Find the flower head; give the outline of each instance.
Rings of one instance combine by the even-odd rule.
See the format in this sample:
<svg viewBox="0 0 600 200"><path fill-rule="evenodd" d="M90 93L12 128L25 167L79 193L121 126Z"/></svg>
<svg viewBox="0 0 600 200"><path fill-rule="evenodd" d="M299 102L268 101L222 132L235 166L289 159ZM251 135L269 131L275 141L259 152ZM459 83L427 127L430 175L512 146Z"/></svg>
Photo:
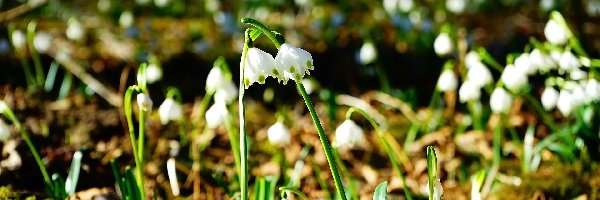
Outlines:
<svg viewBox="0 0 600 200"><path fill-rule="evenodd" d="M305 73L310 73L310 70L314 70L313 60L311 54L304 49L298 48L286 43L281 45L279 50L275 58L275 68L278 73L277 77L285 84L289 78L295 81L300 81L304 77Z"/></svg>
<svg viewBox="0 0 600 200"><path fill-rule="evenodd" d="M79 21L80 20L78 20L74 18L70 18L68 22L68 25L66 30L66 34L69 39L74 40L82 40L85 35L85 29L84 29Z"/></svg>
<svg viewBox="0 0 600 200"><path fill-rule="evenodd" d="M549 55L545 54L540 50L536 48L537 49L532 50L530 54L529 55L529 60L532 67L542 71L548 71L556 68L556 66L552 59Z"/></svg>
<svg viewBox="0 0 600 200"><path fill-rule="evenodd" d="M158 111L160 120L162 124L166 124L170 121L177 121L183 118L183 110L181 105L172 98L167 98L160 106Z"/></svg>
<svg viewBox="0 0 600 200"><path fill-rule="evenodd" d="M559 61L559 65L561 69L568 71L572 70L581 66L581 64L575 55L569 51L565 51L561 56Z"/></svg>
<svg viewBox="0 0 600 200"><path fill-rule="evenodd" d="M162 78L162 71L161 67L156 64L152 63L150 63L147 67L145 73L147 83L154 83Z"/></svg>
<svg viewBox="0 0 600 200"><path fill-rule="evenodd" d="M458 83L457 78L453 71L449 69L447 69L443 71L440 76L437 83L437 88L441 91L447 92L448 91L455 90L457 86Z"/></svg>
<svg viewBox="0 0 600 200"><path fill-rule="evenodd" d="M589 79L585 87L586 95L587 93L588 98L590 98L590 101L595 101L600 100L600 82L599 82L595 79Z"/></svg>
<svg viewBox="0 0 600 200"><path fill-rule="evenodd" d="M466 68L470 68L475 65L478 64L484 65L481 62L481 57L480 57L478 52L471 50L465 57L465 66Z"/></svg>
<svg viewBox="0 0 600 200"><path fill-rule="evenodd" d="M477 62L470 67L467 73L467 79L471 80L474 84L480 87L482 87L486 85L491 83L493 80L492 75L490 71L483 63L479 62Z"/></svg>
<svg viewBox="0 0 600 200"><path fill-rule="evenodd" d="M224 123L226 118L228 117L228 111L225 103L217 101L206 111L205 116L206 123L209 128L215 128Z"/></svg>
<svg viewBox="0 0 600 200"><path fill-rule="evenodd" d="M499 87L497 87L493 92L490 98L490 106L493 112L500 113L507 113L509 110L512 104L513 100L512 96L503 88Z"/></svg>
<svg viewBox="0 0 600 200"><path fill-rule="evenodd" d="M226 103L227 104L231 103L233 100L237 99L238 95L238 89L235 85L232 80L227 80L218 88L214 95L215 102L216 101L222 101Z"/></svg>
<svg viewBox="0 0 600 200"><path fill-rule="evenodd" d="M453 48L453 44L450 37L447 33L440 33L434 42L434 50L438 56L445 56L450 54L452 52Z"/></svg>
<svg viewBox="0 0 600 200"><path fill-rule="evenodd" d="M559 110L562 114L564 116L569 116L572 111L574 108L575 107L573 98L571 92L565 89L562 89L560 92L558 99L557 106Z"/></svg>
<svg viewBox="0 0 600 200"><path fill-rule="evenodd" d="M459 90L459 98L460 102L465 102L479 99L481 95L481 90L480 92L481 87L469 79L467 79L461 86Z"/></svg>
<svg viewBox="0 0 600 200"><path fill-rule="evenodd" d="M153 103L149 96L143 93L139 93L138 95L137 93L137 99L138 107L143 110L146 111L150 111L152 108Z"/></svg>
<svg viewBox="0 0 600 200"><path fill-rule="evenodd" d="M50 48L52 41L53 38L46 32L42 32L40 31L35 34L33 42L34 43L34 47L37 51L41 52L45 52Z"/></svg>
<svg viewBox="0 0 600 200"><path fill-rule="evenodd" d="M547 23L544 29L544 34L546 38L551 44L556 45L563 45L566 43L570 36L569 31L555 20L554 19L550 19Z"/></svg>
<svg viewBox="0 0 600 200"><path fill-rule="evenodd" d="M373 42L365 42L360 49L359 53L359 57L360 63L364 65L367 64L373 63L377 58L377 50Z"/></svg>
<svg viewBox="0 0 600 200"><path fill-rule="evenodd" d="M537 70L536 65L532 65L530 61L530 56L528 53L524 53L520 55L514 60L514 66L520 70L521 70L527 74L527 75L531 75L538 71Z"/></svg>
<svg viewBox="0 0 600 200"><path fill-rule="evenodd" d="M267 77L272 76L277 76L279 73L275 69L275 60L272 55L265 52L257 48L249 48L246 57L245 61L244 76L244 83L246 88L247 88L257 81L260 84L264 84Z"/></svg>
<svg viewBox="0 0 600 200"><path fill-rule="evenodd" d="M26 45L26 38L25 34L21 31L19 30L15 30L11 35L11 41L15 49L23 49Z"/></svg>
<svg viewBox="0 0 600 200"><path fill-rule="evenodd" d="M515 67L514 65L510 64L508 65L507 65L502 74L501 77L502 82L506 85L507 88L513 91L517 91L527 84L528 82L528 78L524 71Z"/></svg>
<svg viewBox="0 0 600 200"><path fill-rule="evenodd" d="M207 93L210 92L215 92L223 83L227 81L227 79L221 68L217 67L213 67L208 74L206 81L206 86L205 86Z"/></svg>
<svg viewBox="0 0 600 200"><path fill-rule="evenodd" d="M278 147L282 147L289 144L291 141L291 136L288 128L286 125L279 121L268 128L267 133L269 142L273 145Z"/></svg>
<svg viewBox="0 0 600 200"><path fill-rule="evenodd" d="M552 87L546 87L543 92L541 97L541 101L543 106L545 110L551 110L555 108L557 104L559 95L558 91Z"/></svg>
<svg viewBox="0 0 600 200"><path fill-rule="evenodd" d="M353 120L347 119L339 126L338 126L335 132L335 136L334 145L340 147L347 147L351 148L363 142L364 140L364 132Z"/></svg>

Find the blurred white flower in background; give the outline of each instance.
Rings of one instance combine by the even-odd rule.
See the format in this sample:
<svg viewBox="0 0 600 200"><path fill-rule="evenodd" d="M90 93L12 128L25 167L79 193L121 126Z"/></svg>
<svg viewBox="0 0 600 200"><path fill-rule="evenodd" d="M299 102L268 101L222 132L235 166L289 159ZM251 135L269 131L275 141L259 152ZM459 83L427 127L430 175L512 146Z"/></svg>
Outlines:
<svg viewBox="0 0 600 200"><path fill-rule="evenodd" d="M162 68L158 65L153 63L149 63L147 67L145 73L145 75L147 83L151 84L156 82L160 80L162 77L163 73L162 72Z"/></svg>
<svg viewBox="0 0 600 200"><path fill-rule="evenodd" d="M35 33L34 40L33 39L34 48L39 52L46 52L50 49L53 38L47 32L41 31L39 31Z"/></svg>
<svg viewBox="0 0 600 200"><path fill-rule="evenodd" d="M493 92L490 98L490 106L493 112L498 113L508 113L508 112L512 105L513 99L511 95L505 89L501 87L497 87Z"/></svg>
<svg viewBox="0 0 600 200"><path fill-rule="evenodd" d="M227 81L227 79L224 74L220 67L214 66L209 72L207 77L206 82L205 88L207 93L214 92L222 85Z"/></svg>
<svg viewBox="0 0 600 200"><path fill-rule="evenodd" d="M351 148L356 146L363 142L364 142L364 133L361 127L356 124L353 120L347 119L341 124L337 127L335 133L334 146L342 148Z"/></svg>
<svg viewBox="0 0 600 200"><path fill-rule="evenodd" d="M479 64L483 65L483 63L481 63L481 58L478 52L471 50L465 57L465 67L468 69L472 68L475 65L479 65Z"/></svg>
<svg viewBox="0 0 600 200"><path fill-rule="evenodd" d="M588 98L590 98L590 101L596 101L600 100L600 82L599 82L595 79L592 78L588 80L587 83L585 87L586 95L587 93Z"/></svg>
<svg viewBox="0 0 600 200"><path fill-rule="evenodd" d="M467 79L468 80L464 81L459 90L459 99L462 103L473 100L476 100L480 98L481 93L480 89L482 88L480 86L472 82L471 80Z"/></svg>
<svg viewBox="0 0 600 200"><path fill-rule="evenodd" d="M372 63L377 60L377 50L373 42L368 41L368 42L363 43L362 47L360 48L359 55L359 59L362 65L363 64L364 65Z"/></svg>
<svg viewBox="0 0 600 200"><path fill-rule="evenodd" d="M531 64L530 59L530 57L528 53L524 53L520 55L514 60L514 66L520 70L524 71L527 75L533 75L537 70L536 66Z"/></svg>
<svg viewBox="0 0 600 200"><path fill-rule="evenodd" d="M145 111L150 111L152 108L153 103L149 96L143 93L138 93L136 99L137 97L137 102L139 109L141 109Z"/></svg>
<svg viewBox="0 0 600 200"><path fill-rule="evenodd" d="M156 6L160 8L162 8L166 6L170 3L170 0L154 0L155 7Z"/></svg>
<svg viewBox="0 0 600 200"><path fill-rule="evenodd" d="M544 34L546 38L551 44L556 45L565 45L570 36L570 32L564 27L553 19L550 19L547 23L544 29Z"/></svg>
<svg viewBox="0 0 600 200"><path fill-rule="evenodd" d="M451 12L457 14L463 13L466 7L467 1L468 0L446 0L446 2L445 4L447 9Z"/></svg>
<svg viewBox="0 0 600 200"><path fill-rule="evenodd" d="M9 126L0 118L0 141L5 142L9 139L11 138L11 130Z"/></svg>
<svg viewBox="0 0 600 200"><path fill-rule="evenodd" d="M229 111L228 111L225 103L220 101L217 101L207 110L205 114L205 118L207 125L207 127L213 129L225 123L225 119L228 117Z"/></svg>
<svg viewBox="0 0 600 200"><path fill-rule="evenodd" d="M479 62L477 63L476 63L468 69L467 75L467 79L471 80L474 84L480 87L482 87L488 84L492 83L493 80L492 75L490 71L483 63Z"/></svg>
<svg viewBox="0 0 600 200"><path fill-rule="evenodd" d="M214 100L217 101L222 101L228 104L232 103L232 101L238 98L238 89L235 85L232 80L227 80L217 89L214 95Z"/></svg>
<svg viewBox="0 0 600 200"><path fill-rule="evenodd" d="M134 16L132 12L128 10L122 12L119 18L119 25L123 28L127 28L131 26L133 24L134 20Z"/></svg>
<svg viewBox="0 0 600 200"><path fill-rule="evenodd" d="M446 92L454 90L456 90L457 86L458 83L457 78L453 71L450 69L445 69L441 74L438 80L437 84L437 88L441 91Z"/></svg>
<svg viewBox="0 0 600 200"><path fill-rule="evenodd" d="M438 56L444 56L448 55L453 52L452 51L454 47L452 41L450 37L447 33L441 32L435 40L434 43L434 50Z"/></svg>
<svg viewBox="0 0 600 200"><path fill-rule="evenodd" d="M561 56L559 61L559 65L561 69L568 71L572 70L576 68L579 68L581 65L579 61L575 55L569 51L565 51Z"/></svg>
<svg viewBox="0 0 600 200"><path fill-rule="evenodd" d="M544 108L544 109L548 111L554 109L556 106L558 101L559 93L557 90L552 87L547 86L544 90L541 97L541 101Z"/></svg>
<svg viewBox="0 0 600 200"><path fill-rule="evenodd" d="M84 38L85 34L86 33L84 27L83 28L80 22L80 21L75 18L70 18L67 23L68 23L66 31L66 35L69 39L77 41L81 40Z"/></svg>
<svg viewBox="0 0 600 200"><path fill-rule="evenodd" d="M556 64L554 63L552 59L549 55L545 54L540 50L536 48L537 49L532 50L530 54L529 55L529 59L530 63L532 66L540 71L548 71L556 68Z"/></svg>
<svg viewBox="0 0 600 200"><path fill-rule="evenodd" d="M398 8L401 12L405 13L411 11L413 9L414 5L414 0L398 0Z"/></svg>
<svg viewBox="0 0 600 200"><path fill-rule="evenodd" d="M557 107L564 117L569 116L572 111L574 108L574 102L571 93L565 89L561 89L560 93L558 98Z"/></svg>
<svg viewBox="0 0 600 200"><path fill-rule="evenodd" d="M274 146L281 147L283 147L291 143L291 136L288 128L283 122L279 121L268 128L267 133L268 139L270 143Z"/></svg>
<svg viewBox="0 0 600 200"><path fill-rule="evenodd" d="M505 84L507 88L513 91L518 91L528 83L528 78L526 74L521 70L516 68L514 65L510 64L505 67L505 68L501 76L501 81Z"/></svg>
<svg viewBox="0 0 600 200"><path fill-rule="evenodd" d="M583 80L588 78L588 73L584 71L579 68L574 68L570 71L569 76L572 80Z"/></svg>
<svg viewBox="0 0 600 200"><path fill-rule="evenodd" d="M158 112L160 120L163 125L168 123L170 121L178 121L183 118L183 110L181 104L174 100L173 98L169 97L170 98L166 98L164 102L159 106L159 108Z"/></svg>
<svg viewBox="0 0 600 200"><path fill-rule="evenodd" d="M15 49L23 49L26 45L26 37L24 33L20 30L15 30L11 35L11 41Z"/></svg>

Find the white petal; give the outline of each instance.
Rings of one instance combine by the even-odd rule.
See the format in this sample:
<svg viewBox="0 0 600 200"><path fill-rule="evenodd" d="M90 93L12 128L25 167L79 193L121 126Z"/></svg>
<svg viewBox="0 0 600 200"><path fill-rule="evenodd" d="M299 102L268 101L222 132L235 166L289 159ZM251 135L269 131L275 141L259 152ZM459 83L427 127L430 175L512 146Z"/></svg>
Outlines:
<svg viewBox="0 0 600 200"><path fill-rule="evenodd" d="M551 110L555 108L558 101L559 94L558 91L551 87L546 87L542 94L541 99L542 104L546 111L547 110Z"/></svg>
<svg viewBox="0 0 600 200"><path fill-rule="evenodd" d="M437 84L437 88L441 91L447 92L448 91L455 90L457 86L458 83L457 78L453 71L451 70L444 70L440 76L438 81Z"/></svg>
<svg viewBox="0 0 600 200"><path fill-rule="evenodd" d="M443 56L447 55L451 53L453 49L453 44L450 37L447 33L440 33L434 42L434 49L437 55L442 56Z"/></svg>
<svg viewBox="0 0 600 200"><path fill-rule="evenodd" d="M271 144L275 146L282 147L289 144L291 141L291 136L288 128L281 122L277 122L271 126L267 131L268 139Z"/></svg>
<svg viewBox="0 0 600 200"><path fill-rule="evenodd" d="M338 147L345 148L351 148L363 142L364 140L364 133L362 129L358 125L354 123L354 121L347 119L339 126L338 127L335 132L335 136L334 145Z"/></svg>
<svg viewBox="0 0 600 200"><path fill-rule="evenodd" d="M461 85L461 86L459 90L459 98L460 102L465 102L473 100L476 100L480 98L481 93L480 91L481 87L477 85L468 79Z"/></svg>
<svg viewBox="0 0 600 200"><path fill-rule="evenodd" d="M495 89L490 98L490 106L492 110L493 111L497 113L507 113L509 110L512 104L513 99L511 95L504 89L500 87L499 87Z"/></svg>

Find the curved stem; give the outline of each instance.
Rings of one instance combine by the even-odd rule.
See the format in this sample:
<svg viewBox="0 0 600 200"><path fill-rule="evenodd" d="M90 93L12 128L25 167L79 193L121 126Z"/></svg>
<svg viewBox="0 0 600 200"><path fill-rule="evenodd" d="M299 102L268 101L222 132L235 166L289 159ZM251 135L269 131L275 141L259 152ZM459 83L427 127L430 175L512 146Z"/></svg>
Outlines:
<svg viewBox="0 0 600 200"><path fill-rule="evenodd" d="M333 177L336 189L338 195L342 200L346 200L346 198L343 186L339 172L336 166L335 160L331 146L325 134L312 102L303 85L301 82L296 81L297 90L303 98L306 104L314 124L316 128L322 145L325 152L326 156L330 169L331 173Z"/></svg>
<svg viewBox="0 0 600 200"><path fill-rule="evenodd" d="M238 100L239 112L238 110L239 116L239 153L241 168L239 172L239 176L241 188L240 190L241 194L241 199L244 200L248 199L248 194L247 157L247 147L245 123L245 113L244 94L245 90L244 83L244 74L245 62L248 50L248 45L250 42L249 32L248 28L245 32L245 41L241 59L239 83L239 96Z"/></svg>
<svg viewBox="0 0 600 200"><path fill-rule="evenodd" d="M241 21L243 23L249 24L255 27L259 30L271 40L276 47L278 50L283 42L278 40L276 36L273 32L271 32L269 28L263 24L256 20L251 18L242 18Z"/></svg>
<svg viewBox="0 0 600 200"><path fill-rule="evenodd" d="M27 32L26 34L28 46L30 53L31 56L33 60L35 72L36 85L38 86L42 86L45 82L44 77L44 72L41 61L40 57L34 45L34 41L35 35L36 24L35 20L29 23L27 27Z"/></svg>
<svg viewBox="0 0 600 200"><path fill-rule="evenodd" d="M137 166L138 176L138 185L140 192L140 194L142 198L146 198L145 192L144 175L144 170L143 166L144 162L144 140L145 136L144 132L145 124L145 112L143 109L139 109L139 123L138 148L137 155L139 162L140 163L135 166Z"/></svg>

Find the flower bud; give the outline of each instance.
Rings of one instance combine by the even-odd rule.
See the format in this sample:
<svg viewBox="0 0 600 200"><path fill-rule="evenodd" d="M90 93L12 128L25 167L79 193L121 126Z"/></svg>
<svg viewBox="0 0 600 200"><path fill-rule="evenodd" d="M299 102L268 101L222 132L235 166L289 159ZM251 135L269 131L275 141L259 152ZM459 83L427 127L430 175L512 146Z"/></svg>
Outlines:
<svg viewBox="0 0 600 200"><path fill-rule="evenodd" d="M137 99L138 107L144 111L150 111L152 108L153 103L149 96L143 93L139 93L138 95L137 93Z"/></svg>
<svg viewBox="0 0 600 200"><path fill-rule="evenodd" d="M206 111L205 116L206 123L207 127L211 128L212 129L217 127L223 124L228 116L228 111L226 106L224 102L217 101Z"/></svg>
<svg viewBox="0 0 600 200"><path fill-rule="evenodd" d="M468 69L467 75L467 79L471 80L474 84L480 87L482 87L486 85L491 83L493 80L492 75L490 71L483 63L479 62L471 66L472 67Z"/></svg>
<svg viewBox="0 0 600 200"><path fill-rule="evenodd" d="M34 46L35 49L39 52L46 52L50 47L53 39L48 33L40 31L36 33L33 40Z"/></svg>
<svg viewBox="0 0 600 200"><path fill-rule="evenodd" d="M497 87L493 92L490 98L490 106L493 112L498 113L508 113L509 110L512 104L513 100L512 96L503 88L499 87Z"/></svg>
<svg viewBox="0 0 600 200"><path fill-rule="evenodd" d="M579 61L575 55L569 51L565 51L561 56L559 61L559 65L561 69L568 71L572 70L576 68L579 68L581 65Z"/></svg>
<svg viewBox="0 0 600 200"><path fill-rule="evenodd" d="M513 91L518 91L528 83L528 78L527 76L522 70L518 69L511 64L508 64L502 73L501 78L502 82L506 85L507 88Z"/></svg>
<svg viewBox="0 0 600 200"><path fill-rule="evenodd" d="M335 137L334 144L336 147L347 148L351 148L358 145L364 141L364 133L361 127L358 126L353 120L347 119L336 129L335 133Z"/></svg>
<svg viewBox="0 0 600 200"><path fill-rule="evenodd" d="M183 118L183 110L181 105L172 98L167 98L160 106L158 111L160 120L162 124L166 124L170 121L177 121Z"/></svg>
<svg viewBox="0 0 600 200"><path fill-rule="evenodd" d="M365 42L360 49L359 53L359 57L360 63L364 65L372 63L377 59L377 50L375 46L372 42Z"/></svg>
<svg viewBox="0 0 600 200"><path fill-rule="evenodd" d="M441 74L437 83L437 88L441 91L445 92L453 90L457 90L456 89L458 83L457 78L453 71L448 69L445 69Z"/></svg>
<svg viewBox="0 0 600 200"><path fill-rule="evenodd" d="M281 147L283 147L287 145L291 142L291 136L289 130L287 126L281 122L278 121L270 127L268 128L267 133L269 142L274 146Z"/></svg>
<svg viewBox="0 0 600 200"><path fill-rule="evenodd" d="M453 48L453 44L450 37L447 33L440 33L434 42L434 50L438 56L445 56L450 54L451 53L452 53Z"/></svg>
<svg viewBox="0 0 600 200"><path fill-rule="evenodd" d="M568 90L564 89L563 88L560 92L558 99L557 106L559 110L562 114L564 117L569 116L572 111L575 108L574 103L572 95Z"/></svg>
<svg viewBox="0 0 600 200"><path fill-rule="evenodd" d="M475 100L479 99L481 94L481 90L480 92L481 87L477 85L468 79L461 85L461 86L459 90L459 101L463 103L468 101Z"/></svg>
<svg viewBox="0 0 600 200"><path fill-rule="evenodd" d="M546 38L551 44L556 45L565 45L570 36L568 30L560 24L551 18L547 23L544 29L544 34Z"/></svg>
<svg viewBox="0 0 600 200"><path fill-rule="evenodd" d="M281 45L279 50L275 58L275 67L279 74L279 79L285 84L289 78L295 81L300 81L304 77L305 73L310 73L310 70L314 69L312 57L310 53L305 50L298 48L286 43ZM280 76L283 75L283 77Z"/></svg>
<svg viewBox="0 0 600 200"><path fill-rule="evenodd" d="M543 106L545 110L551 110L555 108L557 104L559 95L558 91L556 90L552 87L546 87L543 92L541 97L541 101Z"/></svg>

